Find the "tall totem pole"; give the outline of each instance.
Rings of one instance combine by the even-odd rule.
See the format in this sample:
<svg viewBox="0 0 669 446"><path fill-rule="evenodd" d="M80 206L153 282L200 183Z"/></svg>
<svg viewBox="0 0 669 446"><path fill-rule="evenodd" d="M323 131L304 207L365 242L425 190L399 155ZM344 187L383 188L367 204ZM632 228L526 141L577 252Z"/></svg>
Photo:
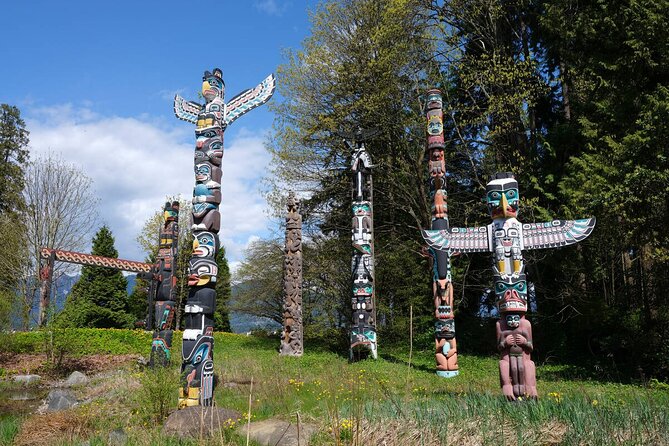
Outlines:
<svg viewBox="0 0 669 446"><path fill-rule="evenodd" d="M355 139L353 144L345 140L352 153L351 169L353 173L352 232L352 243L353 247L352 262L352 296L353 318L350 335L350 360L357 359L369 353L376 359L377 355L376 312L374 272L373 214L372 209L373 192L372 185L372 160L364 145L363 131L359 130L355 135Z"/></svg>
<svg viewBox="0 0 669 446"><path fill-rule="evenodd" d="M159 249L154 274L154 280L150 287L150 297L155 306L154 329L150 362L150 366L158 365L163 366L168 365L171 359L172 333L172 326L175 312L176 296L176 266L179 232L178 225L179 201L165 203L164 210L164 224L160 231L159 238ZM150 307L149 311L154 310Z"/></svg>
<svg viewBox="0 0 669 446"><path fill-rule="evenodd" d="M203 74L202 94L205 100L205 105L185 100L176 94L174 102L174 111L178 118L196 125L196 147L194 156L195 184L193 193L192 230L194 237L193 252L189 265L189 295L185 308L186 317L182 351L181 381L179 408L199 405L212 406L214 389L213 368L213 316L215 311L217 266L215 256L220 246L218 235L220 224L219 206L221 201L221 164L223 153L223 134L228 125L245 113L268 101L275 89L275 81L273 73L253 89L246 90L225 103L224 98L225 87L220 69L216 68L211 72L207 71Z"/></svg>
<svg viewBox="0 0 669 446"><path fill-rule="evenodd" d="M429 248L433 259L433 298L435 309L435 344L436 374L442 377L453 377L458 375L457 348L455 332L453 290L451 279L450 252ZM445 146L443 130L443 112L441 90L433 89L427 92L426 114L427 118L427 142L426 146L429 176L429 189L431 208L431 230L447 230L449 226L447 203L445 151Z"/></svg>
<svg viewBox="0 0 669 446"><path fill-rule="evenodd" d="M488 210L493 222L487 226L475 228L454 228L439 230L423 231L423 236L433 250L445 252L493 252L493 276L497 307L501 318L496 324L497 346L500 353L499 370L502 392L508 400L513 401L520 397L537 398L535 367L530 355L534 347L531 324L525 317L528 307L525 267L522 250L560 247L573 244L583 240L591 233L595 225L595 218L576 220L555 220L543 223L521 224L517 219L520 201L517 182L511 173L497 173L486 186Z"/></svg>
<svg viewBox="0 0 669 446"><path fill-rule="evenodd" d="M302 356L303 352L302 295L302 219L299 213L299 201L291 190L288 197L287 206L285 248L284 275L283 333L281 339L280 356Z"/></svg>

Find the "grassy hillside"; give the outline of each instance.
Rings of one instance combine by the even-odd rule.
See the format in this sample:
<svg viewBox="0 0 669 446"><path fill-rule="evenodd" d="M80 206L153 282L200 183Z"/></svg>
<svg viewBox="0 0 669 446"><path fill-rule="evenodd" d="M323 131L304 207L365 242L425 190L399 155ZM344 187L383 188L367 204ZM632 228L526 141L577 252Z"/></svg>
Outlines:
<svg viewBox="0 0 669 446"><path fill-rule="evenodd" d="M349 364L345 356L307 344L304 358L278 357L278 340L217 333L215 349L216 370L220 378L215 397L218 405L247 413L250 394L252 420L277 417L296 422L317 424L320 430L311 443L317 445L394 445L563 444L567 445L652 444L669 444L669 385L655 382L639 385L600 381L590 371L564 365L537 365L538 385L541 398L538 402L506 403L498 387L497 362L495 358L464 356L460 358L461 376L446 380L434 375L432 351L413 352L410 366L408 351L381 349L382 359ZM165 371L149 371L132 364L79 391L86 404L67 412L65 428L49 427L56 435L38 435L46 419L36 415L5 418L0 425L0 444L9 444L12 437L18 444L78 444L86 438L92 445L105 443L109 432L122 427L133 445L246 444L246 439L237 435L233 423L209 443L163 438L160 427L161 417L176 405L177 360ZM88 353L147 354L150 342L148 333L119 330L79 330L54 334L63 339L82 339ZM43 333L20 333L4 344L20 351L41 351L48 343ZM180 355L180 338L176 336L174 354L177 359ZM13 370L4 370L6 376Z"/></svg>

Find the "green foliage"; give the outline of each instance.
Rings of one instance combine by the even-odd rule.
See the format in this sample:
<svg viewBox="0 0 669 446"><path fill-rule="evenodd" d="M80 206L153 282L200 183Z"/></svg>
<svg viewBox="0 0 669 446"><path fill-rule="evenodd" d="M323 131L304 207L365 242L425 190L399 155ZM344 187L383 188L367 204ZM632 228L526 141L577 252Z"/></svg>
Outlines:
<svg viewBox="0 0 669 446"><path fill-rule="evenodd" d="M216 286L216 310L214 316L214 331L231 332L228 308L231 296L231 277L229 268L225 253L225 249L223 246L217 253L216 258L216 262L218 266L218 272Z"/></svg>
<svg viewBox="0 0 669 446"><path fill-rule="evenodd" d="M18 433L21 421L20 417L12 416L0 416L0 446L11 446L14 442L14 438Z"/></svg>
<svg viewBox="0 0 669 446"><path fill-rule="evenodd" d="M6 104L0 104L0 214L21 210L24 203L21 196L24 183L23 175L29 156L29 152L27 148L29 141L28 137L29 133L17 107Z"/></svg>
<svg viewBox="0 0 669 446"><path fill-rule="evenodd" d="M149 281L146 280L137 275L135 279L135 284L131 293L128 298L128 312L134 319L136 324L142 324L147 318L149 290L150 285ZM150 259L147 263L151 263Z"/></svg>
<svg viewBox="0 0 669 446"><path fill-rule="evenodd" d="M0 289L8 292L16 289L20 282L22 265L25 261L24 251L21 248L26 235L25 230L25 226L16 215L0 212ZM17 299L11 299L12 302ZM5 297L9 297L8 293Z"/></svg>
<svg viewBox="0 0 669 446"><path fill-rule="evenodd" d="M58 316L56 322L57 326L63 327L132 328L135 318L127 312L128 308L127 282L121 271L111 268L87 265L82 267L81 277L68 296L64 310ZM93 239L92 254L107 257L118 258L118 253L114 245L114 239L108 227L103 226L97 233Z"/></svg>
<svg viewBox="0 0 669 446"><path fill-rule="evenodd" d="M129 354L145 354L150 348L152 337L151 333L138 330L112 329L75 328L55 329L46 328L38 331L22 332L16 332L9 334L11 346L3 345L3 351L13 353L43 353L49 356L54 352L54 356L63 350L65 354L78 357L96 354L112 354L116 355ZM173 342L175 346L181 340L180 335L176 333Z"/></svg>
<svg viewBox="0 0 669 446"><path fill-rule="evenodd" d="M497 357L460 355L461 374L456 378L444 379L434 375L434 359L431 345L416 345L410 359L406 344L383 349L380 359L350 364L345 356L312 338L306 343L304 357L281 357L276 354L276 339L216 332L214 359L219 381L232 384L216 386L215 404L247 414L250 394L252 399L251 421L277 417L293 422L308 422L317 424L320 430L310 443L315 445L350 444L380 444L375 439L384 438L388 445L414 444L417 437L427 444L469 444L495 445L512 438L515 444L633 444L664 444L669 442L669 399L664 381L651 381L648 387L605 380L596 370L557 363L537 364L539 401L508 404L499 390ZM171 444L196 445L245 444L245 436L233 434L238 423L230 424L221 434L205 440L170 440L162 434L162 418L176 405L178 365L162 369L136 371L130 368L117 375L105 375L103 386L115 386L112 392L93 392L93 402L83 402L81 412L72 412L72 417L88 416L90 431L88 439L93 444L105 444L108 432L121 426L128 435L130 444ZM73 343L78 337L87 341L80 344L87 354L108 353L110 345L120 353L132 353L132 347L143 352L150 343L150 334L142 331L90 329L75 329L67 333ZM14 333L18 341L31 336L38 339L33 351L39 351L42 340L39 333Z"/></svg>
<svg viewBox="0 0 669 446"><path fill-rule="evenodd" d="M242 283L237 289L236 295L231 302L231 310L269 318L281 324L282 320L283 293L282 289L283 277L283 248L279 240L258 240L251 243L246 251L245 257L236 274L236 279Z"/></svg>
<svg viewBox="0 0 669 446"><path fill-rule="evenodd" d="M175 368L167 367L154 367L145 369L140 377L141 388L137 394L139 400L138 405L142 411L142 416L148 421L152 423L161 424L171 411L176 407L179 384L179 376Z"/></svg>

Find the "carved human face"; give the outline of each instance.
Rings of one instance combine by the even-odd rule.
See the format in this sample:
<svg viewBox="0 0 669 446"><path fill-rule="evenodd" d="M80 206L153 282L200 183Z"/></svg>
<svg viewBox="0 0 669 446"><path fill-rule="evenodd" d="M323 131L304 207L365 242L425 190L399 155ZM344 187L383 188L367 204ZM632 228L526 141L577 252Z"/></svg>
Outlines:
<svg viewBox="0 0 669 446"><path fill-rule="evenodd" d="M506 321L507 327L514 329L519 327L521 318L522 317L518 314L510 314L506 316Z"/></svg>
<svg viewBox="0 0 669 446"><path fill-rule="evenodd" d="M497 179L490 182L486 185L488 210L493 219L500 218L513 218L517 217L519 206L519 198L518 185L515 179L511 178Z"/></svg>
<svg viewBox="0 0 669 446"><path fill-rule="evenodd" d="M195 174L195 178L197 182L204 183L211 179L212 167L210 164L206 163L201 163L194 166Z"/></svg>
<svg viewBox="0 0 669 446"><path fill-rule="evenodd" d="M208 161L217 166L220 166L223 153L223 145L222 138L215 129L208 129L201 132L196 132L196 149L194 153L195 164L199 164Z"/></svg>
<svg viewBox="0 0 669 446"><path fill-rule="evenodd" d="M427 130L429 135L440 135L443 131L443 126L442 117L435 113L428 116L428 121Z"/></svg>
<svg viewBox="0 0 669 446"><path fill-rule="evenodd" d="M517 246L519 243L520 232L518 228L514 226L509 226L503 225L505 226L495 229L495 239L500 241L505 248L509 248L513 246L515 241Z"/></svg>

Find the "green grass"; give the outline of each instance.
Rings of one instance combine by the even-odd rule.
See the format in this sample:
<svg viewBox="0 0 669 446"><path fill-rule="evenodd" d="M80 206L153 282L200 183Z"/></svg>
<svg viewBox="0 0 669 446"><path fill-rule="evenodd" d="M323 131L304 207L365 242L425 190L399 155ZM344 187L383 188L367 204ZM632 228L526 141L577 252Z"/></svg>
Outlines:
<svg viewBox="0 0 669 446"><path fill-rule="evenodd" d="M648 387L592 379L589 371L566 365L537 365L539 401L508 403L502 398L498 380L497 359L488 357L460 356L459 361L461 375L449 380L434 375L432 349L412 353L411 368L407 351L380 347L381 359L349 364L346 356L306 346L306 354L300 358L277 356L278 340L216 333L215 369L220 379L215 395L217 405L246 413L251 392L253 420L277 417L295 422L298 416L302 422L317 424L320 430L311 443L316 445L383 444L467 444L511 445L558 444L570 445L651 444L669 444L669 386L654 381ZM170 439L162 435L159 422L161 407L175 407L178 363L173 360L173 367L163 372L144 371L130 367L112 387L111 393L101 395L86 408L93 414L86 438L93 444L104 444L109 431L121 427L128 433L130 444L147 445L246 444L245 438L228 429L207 442ZM112 331L125 340L139 333L123 352L149 353L150 345L145 333L116 330L99 330L107 341ZM180 338L175 336L173 358L180 358ZM87 331L88 338L95 337L95 331ZM162 392L162 382L169 389Z"/></svg>
<svg viewBox="0 0 669 446"><path fill-rule="evenodd" d="M10 415L8 416L0 416L0 446L8 446L12 445L14 438L18 432L20 424L20 418L15 416Z"/></svg>

